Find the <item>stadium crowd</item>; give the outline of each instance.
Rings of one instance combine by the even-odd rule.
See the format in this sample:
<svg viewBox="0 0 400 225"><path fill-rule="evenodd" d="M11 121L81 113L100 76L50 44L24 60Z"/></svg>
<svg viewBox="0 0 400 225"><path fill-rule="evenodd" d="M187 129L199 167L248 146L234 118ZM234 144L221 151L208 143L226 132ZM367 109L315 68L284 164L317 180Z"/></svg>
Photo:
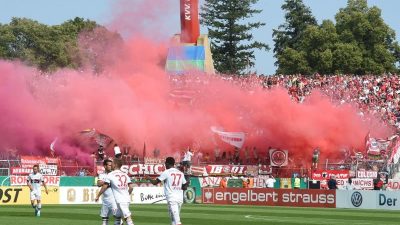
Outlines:
<svg viewBox="0 0 400 225"><path fill-rule="evenodd" d="M374 115L381 119L381 121L389 126L393 126L398 132L400 129L400 76L391 74L378 76L370 75L359 76L353 75L322 75L316 74L311 76L295 75L252 76L248 79L232 77L224 77L223 79L228 80L250 89L260 85L264 88L269 89L276 87L281 87L286 88L293 100L300 103L304 102L309 95L315 90L319 90L337 104L342 104L349 103L358 107L360 111L360 116L368 114Z"/></svg>

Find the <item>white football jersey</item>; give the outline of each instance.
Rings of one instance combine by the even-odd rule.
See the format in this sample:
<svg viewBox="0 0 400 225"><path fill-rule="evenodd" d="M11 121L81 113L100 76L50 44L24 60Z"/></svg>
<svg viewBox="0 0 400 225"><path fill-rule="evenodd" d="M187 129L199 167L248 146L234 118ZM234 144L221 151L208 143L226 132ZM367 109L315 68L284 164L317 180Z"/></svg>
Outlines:
<svg viewBox="0 0 400 225"><path fill-rule="evenodd" d="M164 190L167 200L167 201L183 203L183 194L182 185L186 183L186 180L183 173L179 170L175 168L171 168L165 171L157 178L164 183Z"/></svg>
<svg viewBox="0 0 400 225"><path fill-rule="evenodd" d="M44 181L43 176L42 174L38 173L35 174L31 173L28 177L27 181L30 185L31 184L33 190L31 191L40 191L41 185L43 182Z"/></svg>
<svg viewBox="0 0 400 225"><path fill-rule="evenodd" d="M111 172L107 175L105 179L105 183L108 183L110 186L116 202L119 203L129 203L130 201L130 195L128 191L129 189L129 184L133 182L131 181L130 177L126 174L119 170L116 170Z"/></svg>
<svg viewBox="0 0 400 225"><path fill-rule="evenodd" d="M103 203L110 203L113 199L113 193L110 186L103 194L102 199ZM108 174L106 173L102 173L104 174L99 174L99 178L97 178L101 181L106 182L109 180L107 178Z"/></svg>
<svg viewBox="0 0 400 225"><path fill-rule="evenodd" d="M183 162L184 161L191 161L192 157L194 154L192 152L188 151L187 151L184 156Z"/></svg>

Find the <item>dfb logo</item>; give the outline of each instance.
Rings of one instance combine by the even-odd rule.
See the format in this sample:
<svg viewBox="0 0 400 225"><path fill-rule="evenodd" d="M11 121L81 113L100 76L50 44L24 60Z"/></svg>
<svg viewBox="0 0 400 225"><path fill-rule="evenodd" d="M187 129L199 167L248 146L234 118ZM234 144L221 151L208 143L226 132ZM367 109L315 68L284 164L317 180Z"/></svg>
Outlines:
<svg viewBox="0 0 400 225"><path fill-rule="evenodd" d="M203 191L203 203L214 203L214 189L212 188L204 188Z"/></svg>
<svg viewBox="0 0 400 225"><path fill-rule="evenodd" d="M362 205L363 199L362 194L359 192L357 191L353 193L351 197L351 203L352 203L354 207L360 207Z"/></svg>

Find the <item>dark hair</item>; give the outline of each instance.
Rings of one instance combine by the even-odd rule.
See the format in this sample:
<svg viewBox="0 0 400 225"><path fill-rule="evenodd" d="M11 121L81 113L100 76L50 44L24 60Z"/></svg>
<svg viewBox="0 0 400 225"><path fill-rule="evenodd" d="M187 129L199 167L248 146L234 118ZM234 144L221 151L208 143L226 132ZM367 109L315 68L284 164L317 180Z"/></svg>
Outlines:
<svg viewBox="0 0 400 225"><path fill-rule="evenodd" d="M103 161L103 165L106 166L108 162L109 163L112 163L112 160L108 159L106 159Z"/></svg>
<svg viewBox="0 0 400 225"><path fill-rule="evenodd" d="M172 166L176 165L175 164L175 159L172 157L167 157L165 161L165 164Z"/></svg>
<svg viewBox="0 0 400 225"><path fill-rule="evenodd" d="M39 168L39 164L38 166L37 164L32 167L34 168L36 168L34 167Z"/></svg>
<svg viewBox="0 0 400 225"><path fill-rule="evenodd" d="M122 164L122 160L119 158L115 158L114 157L113 162L116 168L121 168Z"/></svg>

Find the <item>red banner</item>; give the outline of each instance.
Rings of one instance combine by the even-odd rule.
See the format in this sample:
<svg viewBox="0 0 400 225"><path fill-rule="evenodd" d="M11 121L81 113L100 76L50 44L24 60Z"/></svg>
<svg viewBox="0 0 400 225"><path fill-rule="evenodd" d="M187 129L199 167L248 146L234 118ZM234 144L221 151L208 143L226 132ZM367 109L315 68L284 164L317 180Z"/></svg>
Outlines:
<svg viewBox="0 0 400 225"><path fill-rule="evenodd" d="M11 167L11 174L14 175L28 175L33 172L33 169L31 168L14 167Z"/></svg>
<svg viewBox="0 0 400 225"><path fill-rule="evenodd" d="M21 156L21 167L26 168L30 168L34 166L34 165L53 164L59 164L59 158L42 157L36 156Z"/></svg>
<svg viewBox="0 0 400 225"><path fill-rule="evenodd" d="M129 165L124 165L121 167L121 171L127 173L127 174L132 176L141 175L159 175L165 170L165 166L162 164L135 164L128 166Z"/></svg>
<svg viewBox="0 0 400 225"><path fill-rule="evenodd" d="M250 166L242 165L209 165L205 167L209 176L222 175L246 175L248 171L248 167Z"/></svg>
<svg viewBox="0 0 400 225"><path fill-rule="evenodd" d="M335 190L307 190L269 189L253 188L249 189L239 188L203 188L202 195L202 200L204 204L215 204L238 205L249 205L272 206L285 206L308 207L314 207L335 208L336 202L336 194Z"/></svg>
<svg viewBox="0 0 400 225"><path fill-rule="evenodd" d="M349 177L349 171L347 170L317 170L312 172L312 179L314 180L318 180L320 181L329 179L333 174L336 178L337 179L348 179Z"/></svg>
<svg viewBox="0 0 400 225"><path fill-rule="evenodd" d="M27 176L10 176L10 182L11 186L22 186L27 185ZM58 176L43 176L44 182L45 182L47 186L59 186L60 182L60 177Z"/></svg>

